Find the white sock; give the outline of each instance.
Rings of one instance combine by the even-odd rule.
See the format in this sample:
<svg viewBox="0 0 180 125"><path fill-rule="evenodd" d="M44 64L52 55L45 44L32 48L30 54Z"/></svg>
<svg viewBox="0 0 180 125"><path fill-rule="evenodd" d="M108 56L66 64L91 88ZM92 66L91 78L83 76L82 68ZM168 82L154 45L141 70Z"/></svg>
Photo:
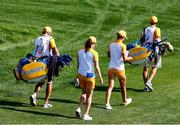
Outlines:
<svg viewBox="0 0 180 125"><path fill-rule="evenodd" d="M149 80L146 82L151 83L151 81Z"/></svg>

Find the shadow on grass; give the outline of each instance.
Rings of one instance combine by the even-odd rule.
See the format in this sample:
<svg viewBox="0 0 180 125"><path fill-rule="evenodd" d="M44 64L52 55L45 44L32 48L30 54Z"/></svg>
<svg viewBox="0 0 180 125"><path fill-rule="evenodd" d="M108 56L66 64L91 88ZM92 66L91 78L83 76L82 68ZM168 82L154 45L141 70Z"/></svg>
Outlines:
<svg viewBox="0 0 180 125"><path fill-rule="evenodd" d="M0 108L10 110L21 112L34 114L39 115L51 116L55 116L58 117L56 116L61 117L74 119L78 119L80 118L68 116L59 114L51 113L42 112L29 110L18 109L10 107L0 107Z"/></svg>
<svg viewBox="0 0 180 125"><path fill-rule="evenodd" d="M34 114L38 115L53 116L63 117L65 118L78 119L77 117L73 117L60 114L50 113L36 111L28 110L21 109L17 109L17 107L32 107L32 106L26 103L22 103L13 101L10 101L0 100L0 108L3 109L11 110L21 112ZM78 102L73 102L76 103Z"/></svg>
<svg viewBox="0 0 180 125"><path fill-rule="evenodd" d="M95 91L102 91L106 92L106 91L108 87L106 86L96 86L94 90ZM120 88L116 87L114 87L112 91L115 92L120 92L122 90Z"/></svg>
<svg viewBox="0 0 180 125"><path fill-rule="evenodd" d="M78 101L74 101L65 99L50 99L48 100L62 103L77 104L78 106L79 102ZM97 103L93 103L92 101L92 105L90 106L99 108L104 109L104 104ZM43 98L37 98L43 100L45 99Z"/></svg>
<svg viewBox="0 0 180 125"><path fill-rule="evenodd" d="M106 91L108 87L106 86L96 86L94 90L95 91L102 91L106 92ZM130 88L126 88L128 92L129 91L140 92L144 92L144 89L138 89ZM113 90L113 92L121 92L121 88L119 87L114 87Z"/></svg>
<svg viewBox="0 0 180 125"><path fill-rule="evenodd" d="M21 107L29 107L31 105L24 103L16 102L12 101L8 101L2 100L4 101L0 100L0 107L1 105L4 106L8 106Z"/></svg>
<svg viewBox="0 0 180 125"><path fill-rule="evenodd" d="M137 89L131 88L127 88L127 92L129 90L136 92L144 92L144 89Z"/></svg>
<svg viewBox="0 0 180 125"><path fill-rule="evenodd" d="M99 104L100 103L93 103L93 101L91 106L94 107L102 109L105 109L105 107L103 103Z"/></svg>
<svg viewBox="0 0 180 125"><path fill-rule="evenodd" d="M79 102L77 101L73 101L65 99L50 99L51 101L55 101L63 103L66 103L77 104L78 106ZM103 104L95 103L92 102L92 105L90 106L104 109L104 105Z"/></svg>
<svg viewBox="0 0 180 125"><path fill-rule="evenodd" d="M50 99L49 100L49 101L53 101L63 103L69 103L74 104L78 104L79 102L66 99L59 99L53 98L55 99L52 98ZM38 98L36 99L44 100L44 98Z"/></svg>

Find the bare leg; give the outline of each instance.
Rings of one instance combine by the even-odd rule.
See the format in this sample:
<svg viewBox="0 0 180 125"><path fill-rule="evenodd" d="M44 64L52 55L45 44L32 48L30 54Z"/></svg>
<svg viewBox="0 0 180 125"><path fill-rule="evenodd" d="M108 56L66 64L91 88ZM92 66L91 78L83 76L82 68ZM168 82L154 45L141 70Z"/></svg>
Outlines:
<svg viewBox="0 0 180 125"><path fill-rule="evenodd" d="M143 70L143 77L144 83L145 85L148 79L148 67L144 67Z"/></svg>
<svg viewBox="0 0 180 125"><path fill-rule="evenodd" d="M156 67L152 67L152 68L149 79L147 80L151 82L155 75L156 75L157 69Z"/></svg>
<svg viewBox="0 0 180 125"><path fill-rule="evenodd" d="M93 89L87 89L86 92L86 100L85 113L83 114L88 115L89 113L89 112L91 105L93 92Z"/></svg>
<svg viewBox="0 0 180 125"><path fill-rule="evenodd" d="M79 106L77 107L81 108L83 104L86 100L86 93L84 89L82 89L82 95L80 97L79 102Z"/></svg>
<svg viewBox="0 0 180 125"><path fill-rule="evenodd" d="M44 81L40 81L42 82L37 83L34 90L33 96L36 97L38 92L39 92L42 87L43 86L45 82Z"/></svg>
<svg viewBox="0 0 180 125"><path fill-rule="evenodd" d="M114 82L115 76L114 74L109 74L108 79L108 88L106 92L105 102L106 104L110 104L110 99L112 91L114 86Z"/></svg>
<svg viewBox="0 0 180 125"><path fill-rule="evenodd" d="M35 87L34 92L29 98L30 99L30 103L32 106L36 106L36 100L37 94L40 90L44 84L44 81L40 81L42 82L37 83Z"/></svg>
<svg viewBox="0 0 180 125"><path fill-rule="evenodd" d="M48 82L46 89L45 103L46 104L48 104L49 98L52 92L52 81L50 82Z"/></svg>
<svg viewBox="0 0 180 125"><path fill-rule="evenodd" d="M81 108L83 104L86 100L86 90L84 89L82 89L82 93L79 100L79 104L77 109L76 110L76 115L77 117L81 117Z"/></svg>
<svg viewBox="0 0 180 125"><path fill-rule="evenodd" d="M127 98L126 85L126 76L125 76L122 78L117 79L119 80L122 92L121 92L123 100L124 104L125 103Z"/></svg>

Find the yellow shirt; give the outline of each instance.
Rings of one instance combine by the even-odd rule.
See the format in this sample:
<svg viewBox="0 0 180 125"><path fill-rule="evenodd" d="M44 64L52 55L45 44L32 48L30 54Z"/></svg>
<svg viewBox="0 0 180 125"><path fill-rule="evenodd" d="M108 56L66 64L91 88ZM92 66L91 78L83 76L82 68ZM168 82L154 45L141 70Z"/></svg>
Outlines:
<svg viewBox="0 0 180 125"><path fill-rule="evenodd" d="M56 46L54 38L52 37L50 40L50 48L55 48Z"/></svg>
<svg viewBox="0 0 180 125"><path fill-rule="evenodd" d="M161 32L160 28L156 28L155 32L154 33L154 39L157 39L161 37Z"/></svg>
<svg viewBox="0 0 180 125"><path fill-rule="evenodd" d="M88 50L93 53L94 57L93 55L94 59L93 57L94 61L98 61L99 55L98 57L98 52L93 49Z"/></svg>

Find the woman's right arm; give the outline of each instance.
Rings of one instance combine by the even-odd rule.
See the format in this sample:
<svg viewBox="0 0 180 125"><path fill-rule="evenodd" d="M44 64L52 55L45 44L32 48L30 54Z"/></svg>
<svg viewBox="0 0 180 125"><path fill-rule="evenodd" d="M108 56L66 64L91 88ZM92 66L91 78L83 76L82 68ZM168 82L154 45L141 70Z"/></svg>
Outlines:
<svg viewBox="0 0 180 125"><path fill-rule="evenodd" d="M132 57L127 57L126 52L126 45L122 46L122 57L124 62L131 60L132 60Z"/></svg>
<svg viewBox="0 0 180 125"><path fill-rule="evenodd" d="M98 61L94 61L95 67L95 68L100 79L100 84L103 85L103 80L101 72L99 65L99 62Z"/></svg>

